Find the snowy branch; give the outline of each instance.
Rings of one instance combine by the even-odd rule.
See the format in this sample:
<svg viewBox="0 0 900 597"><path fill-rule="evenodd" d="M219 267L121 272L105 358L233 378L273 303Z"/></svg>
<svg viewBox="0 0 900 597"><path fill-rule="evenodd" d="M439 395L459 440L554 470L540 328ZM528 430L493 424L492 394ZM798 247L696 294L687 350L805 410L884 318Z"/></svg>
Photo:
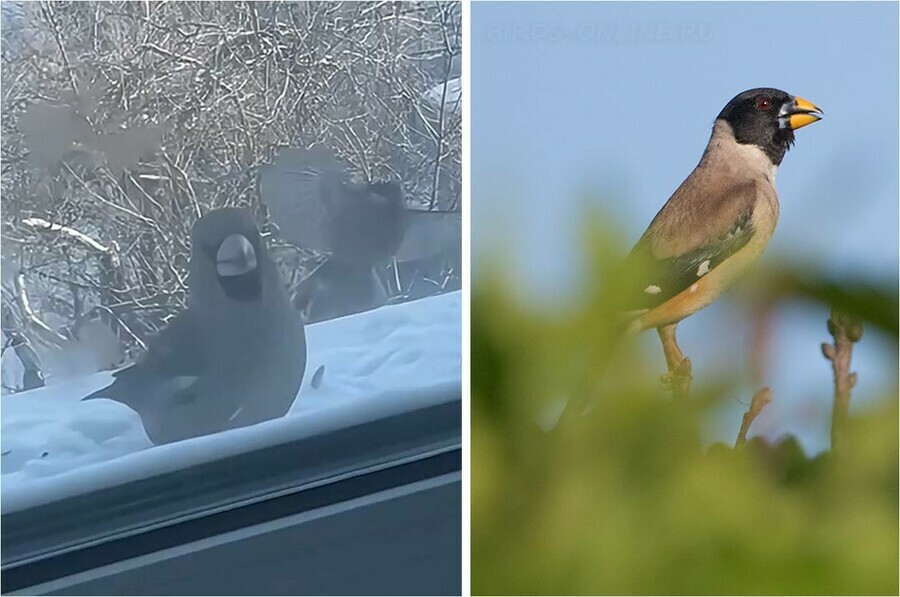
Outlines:
<svg viewBox="0 0 900 597"><path fill-rule="evenodd" d="M79 242L88 247L102 254L107 254L111 253L111 249L84 233L70 227L52 223L40 218L27 218L22 221L23 224L34 229L49 232L57 232Z"/></svg>

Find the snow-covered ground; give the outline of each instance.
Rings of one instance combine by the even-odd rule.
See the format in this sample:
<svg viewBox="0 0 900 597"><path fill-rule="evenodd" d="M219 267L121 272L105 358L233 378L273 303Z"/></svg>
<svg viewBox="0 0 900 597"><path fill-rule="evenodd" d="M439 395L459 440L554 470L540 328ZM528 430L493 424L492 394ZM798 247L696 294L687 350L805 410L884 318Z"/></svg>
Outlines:
<svg viewBox="0 0 900 597"><path fill-rule="evenodd" d="M443 108L447 113L458 114L461 112L462 88L460 76L447 81L446 86L446 92L444 89L444 82L432 87L423 94L424 99L433 107L437 109Z"/></svg>
<svg viewBox="0 0 900 597"><path fill-rule="evenodd" d="M249 427L156 447L146 438L139 416L122 404L107 400L80 402L80 398L112 381L109 371L69 380L49 380L46 388L5 396L0 403L2 458L0 483L3 513L130 480L142 478L262 446L271 445L427 405L459 399L461 388L461 292L438 296L307 326L308 357L306 373L298 396L288 416ZM321 365L325 371L315 389L311 382Z"/></svg>

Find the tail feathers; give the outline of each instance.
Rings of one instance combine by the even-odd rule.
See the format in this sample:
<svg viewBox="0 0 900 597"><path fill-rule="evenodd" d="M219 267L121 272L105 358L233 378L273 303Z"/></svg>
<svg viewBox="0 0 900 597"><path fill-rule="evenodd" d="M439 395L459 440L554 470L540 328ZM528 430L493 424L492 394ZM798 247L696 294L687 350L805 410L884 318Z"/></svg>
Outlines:
<svg viewBox="0 0 900 597"><path fill-rule="evenodd" d="M258 187L261 200L266 206L272 220L279 228L284 239L300 246L319 251L331 251L331 240L328 234L327 223L334 196L348 178L342 165L331 152L323 148L310 150L297 148L285 148L279 152L276 163L260 167Z"/></svg>
<svg viewBox="0 0 900 597"><path fill-rule="evenodd" d="M154 403L158 406L190 402L196 398L198 375L165 375L143 369L136 364L113 374L115 379L112 383L84 397L82 401L104 398L122 403L136 410L140 410L140 407L151 407Z"/></svg>
<svg viewBox="0 0 900 597"><path fill-rule="evenodd" d="M625 343L643 330L640 316L647 310L621 313L613 324L607 341L596 345L582 375L581 381L576 387L576 391L574 396L557 400L546 407L539 416L538 424L546 432L550 432L560 427L564 427L571 422L593 410L596 386L598 381L604 378L616 354Z"/></svg>
<svg viewBox="0 0 900 597"><path fill-rule="evenodd" d="M108 399L127 404L125 397L129 394L124 391L122 381L117 379L110 384L82 398L81 401L86 401L98 399Z"/></svg>
<svg viewBox="0 0 900 597"><path fill-rule="evenodd" d="M82 398L81 401L85 401L103 398L118 400L115 396L121 391L122 379L120 375L132 369L135 365L131 365L113 373L113 382L106 386Z"/></svg>

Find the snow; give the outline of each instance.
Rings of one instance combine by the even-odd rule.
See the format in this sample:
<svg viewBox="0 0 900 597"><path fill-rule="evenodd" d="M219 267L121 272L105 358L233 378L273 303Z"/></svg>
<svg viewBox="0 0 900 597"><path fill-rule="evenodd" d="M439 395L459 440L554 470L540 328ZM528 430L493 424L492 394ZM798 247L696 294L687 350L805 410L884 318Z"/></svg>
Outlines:
<svg viewBox="0 0 900 597"><path fill-rule="evenodd" d="M461 105L462 91L461 78L457 77L447 81L446 86L446 94L444 91L444 82L434 86L425 92L423 96L427 103L439 110L442 106L446 113L459 114Z"/></svg>
<svg viewBox="0 0 900 597"><path fill-rule="evenodd" d="M111 382L110 371L66 380L57 380L42 389L4 396L0 413L2 454L2 513L7 513L96 489L152 476L249 450L318 434L421 407L461 399L461 292L455 292L306 326L309 359L300 392L288 416L245 428L154 447L144 433L139 416L122 404L107 400L81 402L80 398ZM320 366L325 368L316 389L310 383Z"/></svg>

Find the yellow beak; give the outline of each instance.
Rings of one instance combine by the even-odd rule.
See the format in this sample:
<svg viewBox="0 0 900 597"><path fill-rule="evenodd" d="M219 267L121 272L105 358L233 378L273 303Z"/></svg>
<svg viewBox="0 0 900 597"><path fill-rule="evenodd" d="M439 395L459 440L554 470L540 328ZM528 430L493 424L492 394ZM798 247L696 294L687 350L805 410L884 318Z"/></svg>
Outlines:
<svg viewBox="0 0 900 597"><path fill-rule="evenodd" d="M800 97L794 96L794 105L791 110L788 121L791 129L795 130L803 127L818 121L822 118L823 111L807 100Z"/></svg>

